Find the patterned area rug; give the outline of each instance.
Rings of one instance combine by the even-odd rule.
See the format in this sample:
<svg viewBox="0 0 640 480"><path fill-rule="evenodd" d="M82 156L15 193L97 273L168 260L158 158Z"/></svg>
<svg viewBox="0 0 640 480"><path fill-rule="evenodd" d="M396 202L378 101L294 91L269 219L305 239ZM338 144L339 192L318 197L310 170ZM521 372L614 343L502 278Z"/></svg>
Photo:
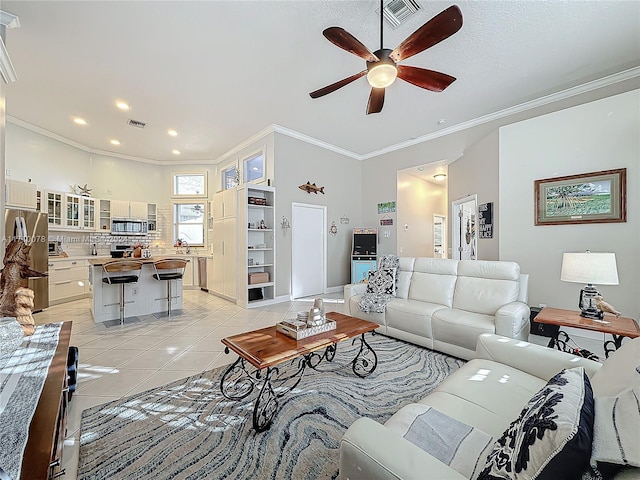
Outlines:
<svg viewBox="0 0 640 480"><path fill-rule="evenodd" d="M340 440L347 428L359 417L366 416L383 423L401 407L425 397L440 382L463 364L462 360L379 335L367 336L367 340L377 353L379 366L369 377L362 379L355 376L349 363L357 351L347 342L340 343L334 363L320 364L328 368L340 363L349 365L337 371L321 372L307 369L302 380L295 389L280 399L280 406L270 430L257 434L252 427L253 402L257 395L257 390L242 401L230 401L221 396L219 383L225 366L129 397L85 410L82 418L78 479L273 479L329 479L338 477Z"/></svg>

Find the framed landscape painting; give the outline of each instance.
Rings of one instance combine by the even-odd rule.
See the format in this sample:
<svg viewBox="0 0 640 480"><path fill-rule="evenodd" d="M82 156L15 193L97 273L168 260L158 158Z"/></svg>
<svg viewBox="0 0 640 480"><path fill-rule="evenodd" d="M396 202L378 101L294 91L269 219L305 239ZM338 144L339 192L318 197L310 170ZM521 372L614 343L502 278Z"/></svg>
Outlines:
<svg viewBox="0 0 640 480"><path fill-rule="evenodd" d="M554 225L569 224L626 222L626 168L538 180L534 181L535 197L535 225Z"/></svg>

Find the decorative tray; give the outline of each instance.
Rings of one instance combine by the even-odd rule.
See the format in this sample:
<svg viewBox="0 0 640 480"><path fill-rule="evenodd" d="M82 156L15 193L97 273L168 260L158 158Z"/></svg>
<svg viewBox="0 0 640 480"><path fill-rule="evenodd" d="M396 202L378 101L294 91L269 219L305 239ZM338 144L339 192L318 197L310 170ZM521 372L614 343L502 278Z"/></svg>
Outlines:
<svg viewBox="0 0 640 480"><path fill-rule="evenodd" d="M296 340L300 340L311 336L327 332L336 329L336 321L328 321L321 325L303 328L297 330L288 326L286 322L292 322L290 321L286 321L284 322L280 322L276 324L276 330Z"/></svg>

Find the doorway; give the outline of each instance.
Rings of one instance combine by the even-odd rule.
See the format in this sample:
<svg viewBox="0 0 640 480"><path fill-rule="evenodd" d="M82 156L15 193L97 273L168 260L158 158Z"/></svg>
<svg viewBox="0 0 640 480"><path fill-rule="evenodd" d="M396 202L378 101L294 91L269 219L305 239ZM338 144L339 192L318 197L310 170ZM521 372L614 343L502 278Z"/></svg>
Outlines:
<svg viewBox="0 0 640 480"><path fill-rule="evenodd" d="M327 249L326 236L326 227L327 207L318 205L292 203L292 254L291 295L292 299L324 294L326 285L326 253Z"/></svg>
<svg viewBox="0 0 640 480"><path fill-rule="evenodd" d="M475 260L478 258L477 245L477 195L474 194L452 202L452 233L453 245L452 258L458 260Z"/></svg>

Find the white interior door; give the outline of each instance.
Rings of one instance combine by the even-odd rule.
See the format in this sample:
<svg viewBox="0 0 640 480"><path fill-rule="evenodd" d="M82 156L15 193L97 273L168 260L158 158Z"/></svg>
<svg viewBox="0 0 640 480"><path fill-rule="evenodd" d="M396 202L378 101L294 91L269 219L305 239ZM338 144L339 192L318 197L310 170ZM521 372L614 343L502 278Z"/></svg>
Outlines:
<svg viewBox="0 0 640 480"><path fill-rule="evenodd" d="M292 298L300 298L324 293L326 281L326 234L325 230L326 220L326 206L292 203L292 281L291 291Z"/></svg>
<svg viewBox="0 0 640 480"><path fill-rule="evenodd" d="M452 258L458 260L477 260L478 256L477 247L477 195L472 195L452 202L452 214L453 224L452 228L453 250Z"/></svg>

